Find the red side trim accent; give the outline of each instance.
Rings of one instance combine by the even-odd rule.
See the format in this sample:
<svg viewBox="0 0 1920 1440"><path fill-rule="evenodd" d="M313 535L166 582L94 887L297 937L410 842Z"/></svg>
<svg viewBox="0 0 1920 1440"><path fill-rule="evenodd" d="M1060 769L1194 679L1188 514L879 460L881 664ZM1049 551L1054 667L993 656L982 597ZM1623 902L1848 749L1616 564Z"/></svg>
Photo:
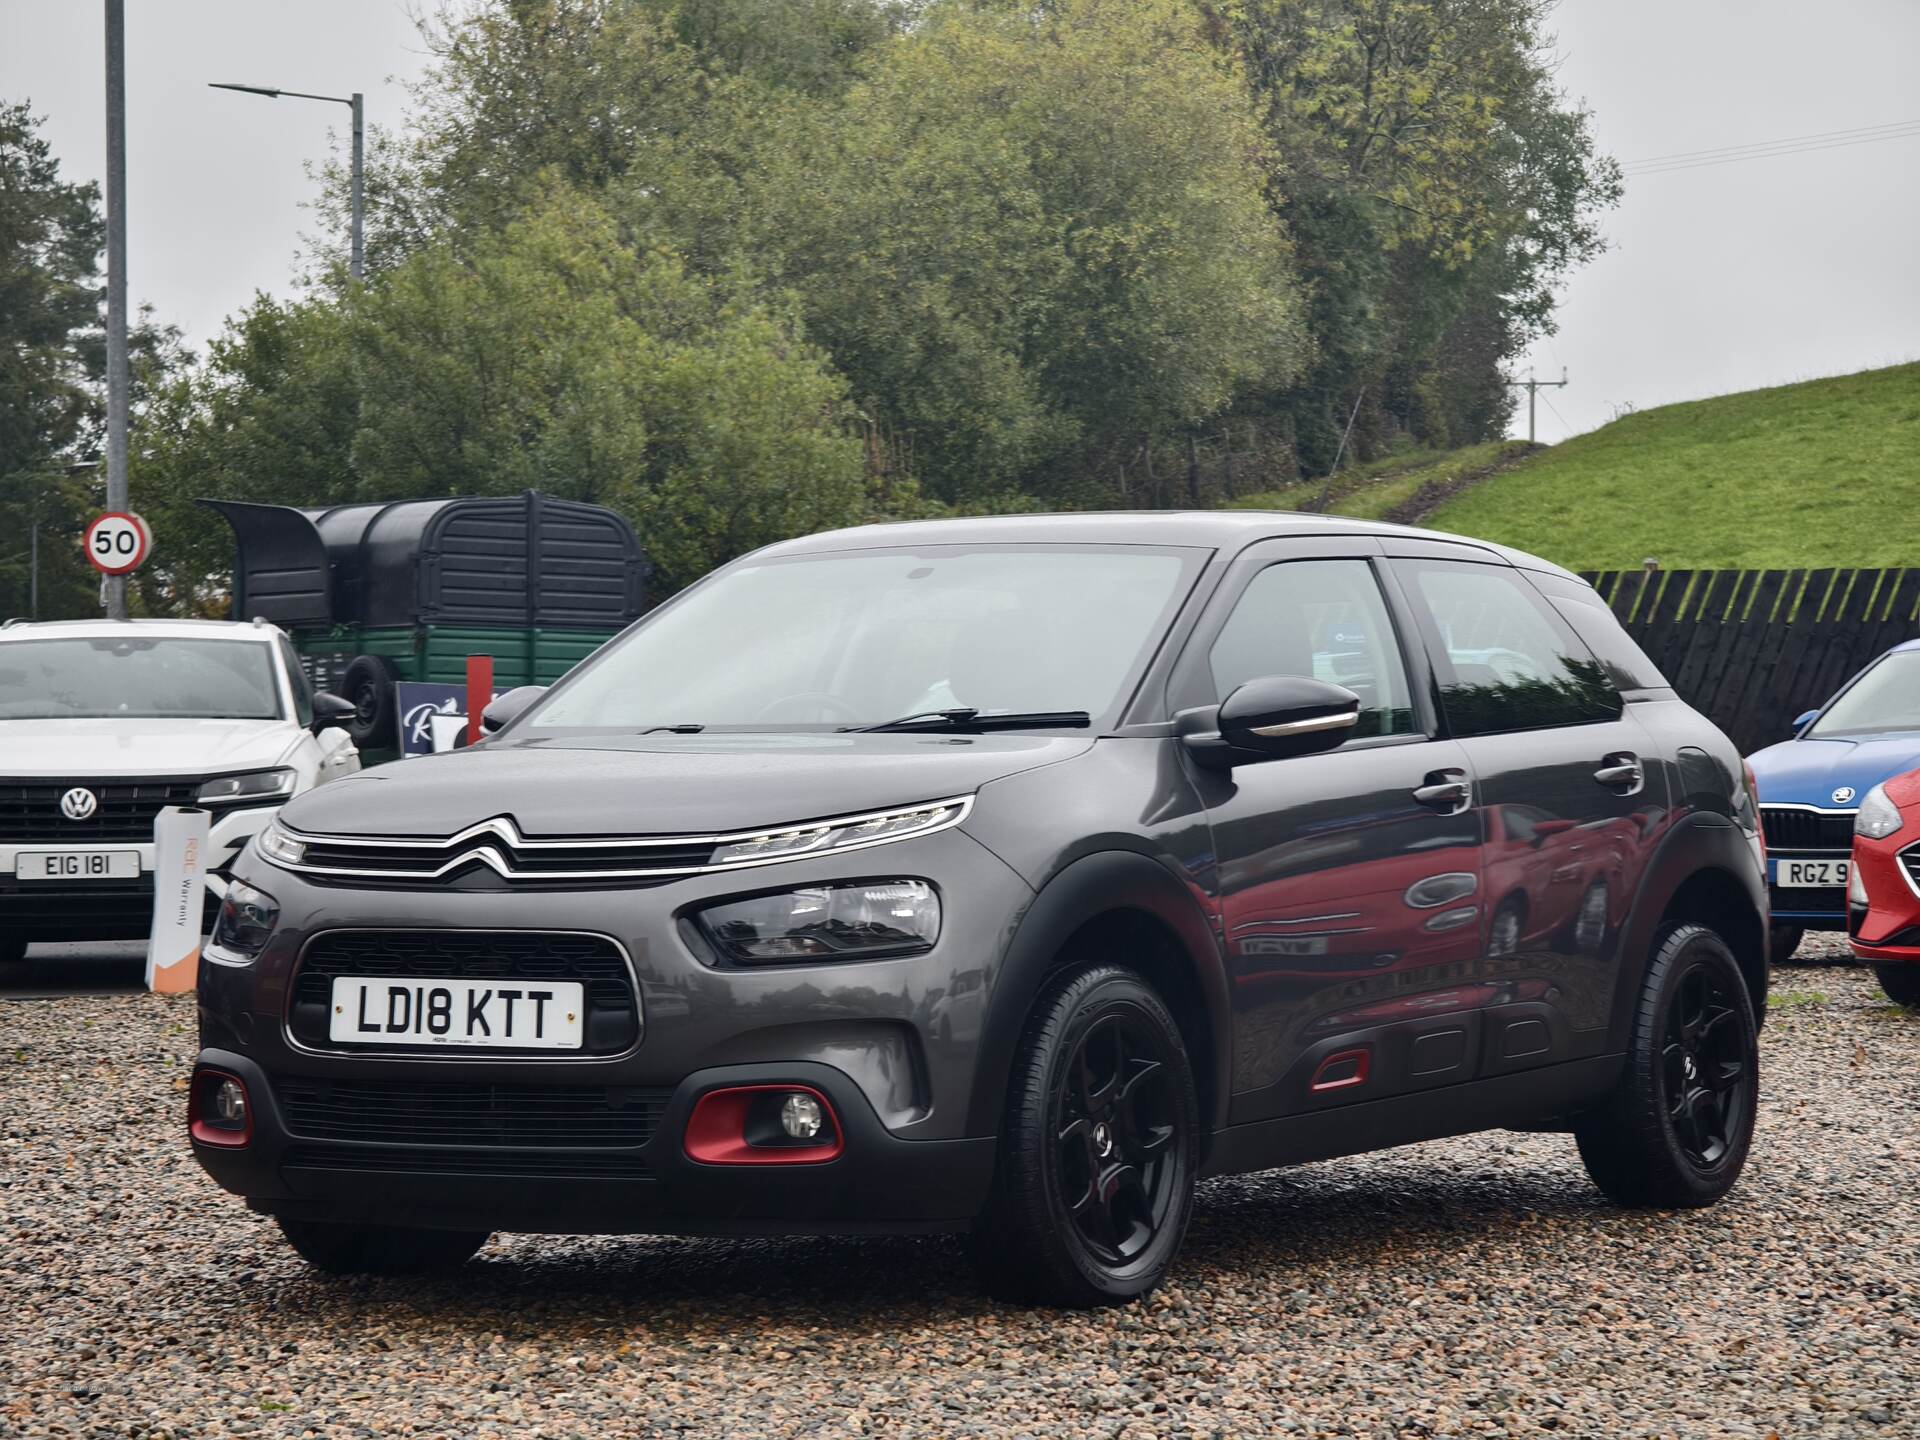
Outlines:
<svg viewBox="0 0 1920 1440"><path fill-rule="evenodd" d="M232 1073L210 1068L202 1068L195 1071L190 1082L188 1112L190 1137L194 1142L215 1148L244 1149L251 1141L254 1109L253 1099L243 1079ZM243 1127L239 1133L210 1124L203 1116L202 1107L209 1081L231 1080L239 1087L245 1099L246 1109Z"/></svg>
<svg viewBox="0 0 1920 1440"><path fill-rule="evenodd" d="M805 1084L769 1084L716 1089L701 1096L688 1120L684 1140L685 1154L696 1162L715 1165L786 1165L823 1163L836 1159L844 1150L843 1132L835 1109L824 1094ZM831 1141L807 1145L753 1145L746 1139L745 1126L754 1096L770 1092L808 1094L821 1105L831 1131Z"/></svg>
<svg viewBox="0 0 1920 1440"><path fill-rule="evenodd" d="M1311 1092L1323 1093L1364 1085L1369 1077L1371 1051L1369 1046L1334 1053L1326 1058L1317 1068L1309 1087ZM1355 1066L1353 1074L1332 1080L1322 1079L1330 1069L1350 1063Z"/></svg>

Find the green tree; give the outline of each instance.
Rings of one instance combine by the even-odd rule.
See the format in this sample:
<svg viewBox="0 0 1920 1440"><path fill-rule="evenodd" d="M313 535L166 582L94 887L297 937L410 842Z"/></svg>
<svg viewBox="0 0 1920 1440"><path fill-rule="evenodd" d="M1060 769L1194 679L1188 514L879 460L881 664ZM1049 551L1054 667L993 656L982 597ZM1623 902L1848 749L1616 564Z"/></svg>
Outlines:
<svg viewBox="0 0 1920 1440"><path fill-rule="evenodd" d="M669 589L746 549L799 532L857 522L868 514L859 448L846 423L842 386L803 339L792 316L760 301L744 278L693 275L669 246L624 240L600 205L560 188L501 231L476 237L463 253L444 241L430 246L342 301L320 298L287 307L262 297L213 349L210 365L174 389L139 476L145 493L166 496L155 523L179 567L155 574L156 602L192 608L218 589L225 539L191 501L199 495L312 503L539 490L615 506L632 517Z"/></svg>
<svg viewBox="0 0 1920 1440"><path fill-rule="evenodd" d="M97 186L64 181L27 104L0 104L0 617L29 614L34 531L39 531L38 616L60 618L98 613L97 575L86 565L79 543L86 522L101 506L105 480L97 464L104 437L104 352L99 265L104 235ZM130 329L131 412L138 423L169 374L187 361L176 330L158 325L144 308Z"/></svg>

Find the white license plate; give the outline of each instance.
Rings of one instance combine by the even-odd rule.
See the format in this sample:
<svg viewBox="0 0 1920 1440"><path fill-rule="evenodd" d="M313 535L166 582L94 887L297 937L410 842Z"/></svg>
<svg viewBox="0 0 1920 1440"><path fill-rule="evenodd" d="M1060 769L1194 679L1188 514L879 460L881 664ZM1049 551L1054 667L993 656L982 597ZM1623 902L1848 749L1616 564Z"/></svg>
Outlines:
<svg viewBox="0 0 1920 1440"><path fill-rule="evenodd" d="M392 978L370 979L335 977L331 987L330 1039L352 1044L578 1049L583 1045L584 987L582 983L517 980L482 981Z"/></svg>
<svg viewBox="0 0 1920 1440"><path fill-rule="evenodd" d="M15 876L19 880L130 879L140 875L140 857L138 851L122 851L91 851L19 852L15 861Z"/></svg>
<svg viewBox="0 0 1920 1440"><path fill-rule="evenodd" d="M1780 886L1793 888L1844 887L1849 879L1850 860L1810 860L1780 859L1775 861L1775 883Z"/></svg>

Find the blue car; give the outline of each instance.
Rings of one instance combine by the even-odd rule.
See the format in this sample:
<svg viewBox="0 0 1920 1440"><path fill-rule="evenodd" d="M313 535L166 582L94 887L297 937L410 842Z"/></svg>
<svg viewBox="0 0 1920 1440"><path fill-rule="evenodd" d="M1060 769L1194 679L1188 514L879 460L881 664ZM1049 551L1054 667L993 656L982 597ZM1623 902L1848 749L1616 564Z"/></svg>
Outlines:
<svg viewBox="0 0 1920 1440"><path fill-rule="evenodd" d="M1793 738L1751 755L1768 850L1773 960L1789 959L1808 930L1845 931L1846 899L1855 812L1870 789L1891 777L1920 767L1920 639L1894 647L1853 677L1825 706L1798 717Z"/></svg>

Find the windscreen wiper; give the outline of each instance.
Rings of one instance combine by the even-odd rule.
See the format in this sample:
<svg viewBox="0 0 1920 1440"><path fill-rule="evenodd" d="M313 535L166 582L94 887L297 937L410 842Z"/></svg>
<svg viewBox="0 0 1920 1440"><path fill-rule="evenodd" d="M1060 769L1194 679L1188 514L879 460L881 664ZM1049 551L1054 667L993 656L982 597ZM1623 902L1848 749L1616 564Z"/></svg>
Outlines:
<svg viewBox="0 0 1920 1440"><path fill-rule="evenodd" d="M918 713L875 724L839 727L842 732L931 731L981 732L985 731L1037 728L1084 728L1091 724L1091 715L1083 710L1072 711L985 713L970 707L956 707L942 710Z"/></svg>

